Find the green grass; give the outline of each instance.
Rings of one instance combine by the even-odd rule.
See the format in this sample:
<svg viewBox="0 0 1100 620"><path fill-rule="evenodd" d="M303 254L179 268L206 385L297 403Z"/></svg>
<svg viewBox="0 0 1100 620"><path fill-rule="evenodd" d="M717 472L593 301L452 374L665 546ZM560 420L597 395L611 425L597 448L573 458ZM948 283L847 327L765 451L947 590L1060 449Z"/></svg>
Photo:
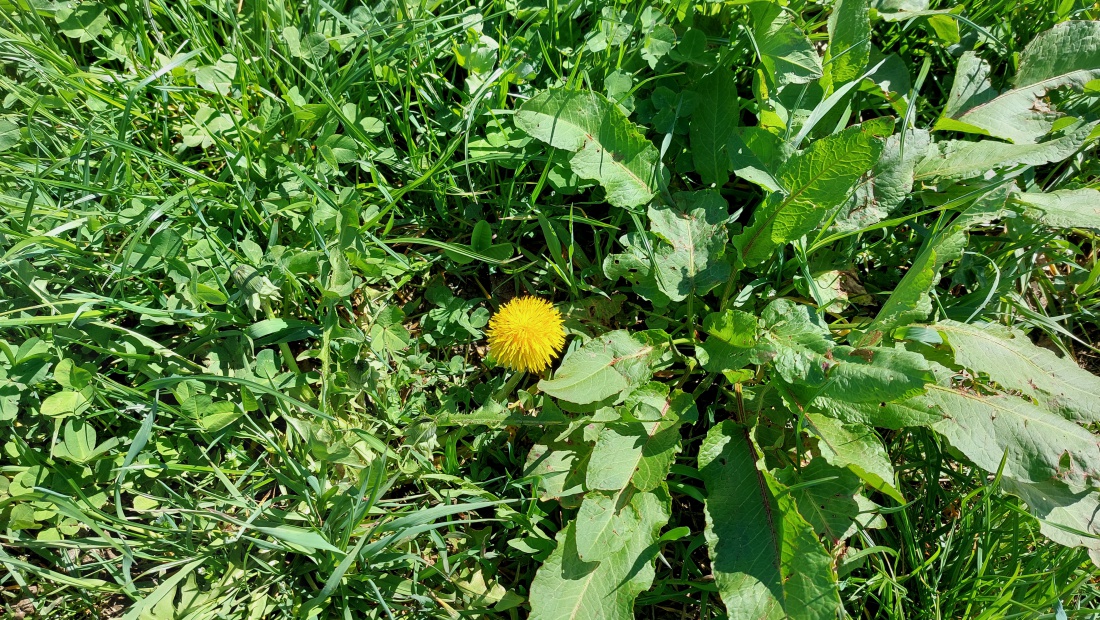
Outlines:
<svg viewBox="0 0 1100 620"><path fill-rule="evenodd" d="M538 481L523 472L541 428L455 424L448 416L475 410L500 392L525 409L537 408L534 380L505 385L506 374L483 360L485 322L502 301L520 293L538 294L569 308L579 330L660 327L689 340L696 307L668 317L605 280L601 266L638 214L609 207L597 191L560 189L553 152L514 129L511 112L537 90L556 85L592 88L623 104L658 147L683 143L668 97L701 70L689 59L650 66L634 61L649 19L692 20L709 45L726 53L743 98L753 98L753 47L737 28L741 7L719 4L506 1L456 2L88 1L0 0L0 561L0 604L9 618L391 618L524 617L531 581L573 509L539 499ZM1043 537L1022 504L926 429L911 429L886 434L906 506L877 495L887 527L862 531L847 543L858 560L841 562L840 596L852 618L993 618L1090 617L1100 602L1099 573L1084 550L1061 547ZM974 292L974 315L1017 324L1099 370L1100 280L1096 231L1077 230L1058 236L1026 224L982 228L941 295L960 285ZM636 601L638 618L724 618L703 539L703 494L695 458L710 421L729 416L729 393L709 390L668 479L675 509L656 563L656 585ZM963 43L986 53L1003 84L1027 41L1059 20L1098 18L1093 4L977 0L961 3L971 24L957 23ZM894 289L936 216L908 203L898 225L846 237L822 249L850 263L877 304ZM914 76L929 63L913 122L924 128L934 123L950 89L957 51L920 20L875 24L874 43L904 58ZM1098 186L1100 169L1094 146L1065 162L1039 169L1033 183L1044 189ZM783 264L743 294L809 297L798 271L806 263L788 252ZM790 8L814 42L827 41L827 11L798 0ZM675 145L663 159L674 172L668 192L703 186ZM474 224L482 220L515 252L504 261L473 245ZM760 189L738 178L719 189L734 209L760 201ZM611 42L601 50L584 39L601 28ZM634 76L626 91L608 88L620 73ZM617 19L635 28L617 39ZM834 319L840 332L855 310ZM1079 106L1094 115L1095 97Z"/></svg>

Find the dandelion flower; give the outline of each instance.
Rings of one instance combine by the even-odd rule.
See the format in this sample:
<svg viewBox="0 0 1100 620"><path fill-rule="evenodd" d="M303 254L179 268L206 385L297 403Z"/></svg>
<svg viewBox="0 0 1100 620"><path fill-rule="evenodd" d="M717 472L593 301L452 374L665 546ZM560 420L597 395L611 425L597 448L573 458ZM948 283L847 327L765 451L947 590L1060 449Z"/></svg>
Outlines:
<svg viewBox="0 0 1100 620"><path fill-rule="evenodd" d="M563 347L565 338L561 314L546 300L528 296L514 299L504 304L492 318L487 332L491 355L499 363L514 370L538 372L548 367L552 359Z"/></svg>

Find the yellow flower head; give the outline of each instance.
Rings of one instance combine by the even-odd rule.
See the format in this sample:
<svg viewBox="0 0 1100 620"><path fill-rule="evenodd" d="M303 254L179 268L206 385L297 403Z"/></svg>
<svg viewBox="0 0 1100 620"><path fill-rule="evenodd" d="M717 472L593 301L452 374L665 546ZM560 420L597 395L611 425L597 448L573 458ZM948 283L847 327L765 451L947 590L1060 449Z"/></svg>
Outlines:
<svg viewBox="0 0 1100 620"><path fill-rule="evenodd" d="M492 357L503 366L516 370L538 372L548 367L552 359L563 347L565 338L561 315L548 301L533 297L520 297L505 303L490 321L487 333Z"/></svg>

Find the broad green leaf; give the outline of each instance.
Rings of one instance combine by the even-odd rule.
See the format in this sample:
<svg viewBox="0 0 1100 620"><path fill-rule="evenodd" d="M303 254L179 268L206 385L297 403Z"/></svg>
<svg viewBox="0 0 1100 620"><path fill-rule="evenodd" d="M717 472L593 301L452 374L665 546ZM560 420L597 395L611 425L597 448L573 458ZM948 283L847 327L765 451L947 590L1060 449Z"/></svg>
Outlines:
<svg viewBox="0 0 1100 620"><path fill-rule="evenodd" d="M331 159L330 163L335 167L340 164L350 163L356 161L357 157L357 144L355 140L352 136L341 134L335 134L327 138L324 143L319 149L327 154L326 159Z"/></svg>
<svg viewBox="0 0 1100 620"><path fill-rule="evenodd" d="M817 315L808 306L781 298L768 305L761 317L764 329L762 337L756 347L754 354L756 363L770 363L779 376L789 383L799 383L811 386L820 386L826 381L826 369L820 362L832 344L827 338L828 329Z"/></svg>
<svg viewBox="0 0 1100 620"><path fill-rule="evenodd" d="M765 129L758 127L738 127L731 133L728 141L727 150L730 160L730 168L737 176L755 184L770 192L780 192L782 188L776 178L776 171L782 162L789 158L793 151L787 142Z"/></svg>
<svg viewBox="0 0 1100 620"><path fill-rule="evenodd" d="M586 486L590 489L601 490L618 490L632 484L642 491L648 491L663 483L680 444L679 424L676 418L649 422L609 423L604 426L597 439L587 470Z"/></svg>
<svg viewBox="0 0 1100 620"><path fill-rule="evenodd" d="M827 369L827 381L818 392L819 396L856 403L872 403L879 404L907 398L921 393L925 385L935 380L927 360L919 354L895 348L882 347L854 348L846 346L835 346L821 362Z"/></svg>
<svg viewBox="0 0 1100 620"><path fill-rule="evenodd" d="M1079 123L1066 129L1063 134L1044 142L1036 144L1013 144L991 140L972 141L952 140L935 143L924 159L917 164L914 175L917 180L960 180L986 175L989 171L1006 169L1022 165L1037 166L1061 161L1071 156L1081 148L1096 123L1083 124Z"/></svg>
<svg viewBox="0 0 1100 620"><path fill-rule="evenodd" d="M391 305L381 310L376 316L369 333L369 339L371 350L377 354L391 358L399 352L407 348L411 341L410 334L403 324L406 316L399 306Z"/></svg>
<svg viewBox="0 0 1100 620"><path fill-rule="evenodd" d="M51 395L42 401L40 408L40 414L51 417L63 417L75 414L81 412L90 404L85 396L81 392L65 390Z"/></svg>
<svg viewBox="0 0 1100 620"><path fill-rule="evenodd" d="M751 225L732 240L740 251L746 265L756 265L772 257L777 247L813 231L830 212L845 201L863 175L868 172L879 158L883 144L878 135L882 129L880 123L867 123L818 140L805 150L792 156L780 166L776 178L785 192L772 194L756 209Z"/></svg>
<svg viewBox="0 0 1100 620"><path fill-rule="evenodd" d="M628 384L625 378L614 368L616 357L610 349L593 347L581 349L568 355L554 373L554 378L541 380L538 387L547 394L578 404L585 404L602 400L626 390Z"/></svg>
<svg viewBox="0 0 1100 620"><path fill-rule="evenodd" d="M665 352L663 344L649 338L643 333L631 334L621 329L594 338L566 356L552 378L541 380L538 385L540 390L556 398L580 405L597 402L616 395L624 399L627 389L647 381L652 372L651 365Z"/></svg>
<svg viewBox="0 0 1100 620"><path fill-rule="evenodd" d="M807 428L818 438L818 447L823 457L831 464L840 467L847 467L862 479L868 486L885 494L902 504L906 502L894 484L894 470L889 456L879 437L872 427L862 423L844 423L831 417L815 413L806 413Z"/></svg>
<svg viewBox="0 0 1100 620"><path fill-rule="evenodd" d="M54 369L53 377L64 388L80 391L90 384L94 376L90 371L85 368L76 365L72 359L67 358L60 361Z"/></svg>
<svg viewBox="0 0 1100 620"><path fill-rule="evenodd" d="M230 94L238 69L238 61L232 54L225 54L213 65L200 67L194 70L196 83L200 88L226 96Z"/></svg>
<svg viewBox="0 0 1100 620"><path fill-rule="evenodd" d="M663 484L680 445L680 425L683 418L694 419L696 415L694 402L688 393L676 392L665 404L660 418L654 421L636 422L614 422L605 424L598 436L587 471L586 487L593 490L617 491L631 485L643 492L652 490Z"/></svg>
<svg viewBox="0 0 1100 620"><path fill-rule="evenodd" d="M579 177L597 180L606 191L608 203L620 207L635 207L649 202L663 183L667 183L668 172L662 168L658 179L659 152L624 115L618 107L596 92L555 89L542 92L520 106L514 117L516 125L533 137L561 149L576 153L571 161L571 168Z"/></svg>
<svg viewBox="0 0 1100 620"><path fill-rule="evenodd" d="M818 535L835 544L848 538L862 528L881 527L884 523L879 516L865 510L876 505L857 495L862 485L858 476L850 470L832 465L820 457L816 457L798 471L791 467L775 472L776 479L788 487L799 509L800 514L804 516Z"/></svg>
<svg viewBox="0 0 1100 620"><path fill-rule="evenodd" d="M655 573L652 564L658 550L655 544L660 530L668 521L670 514L670 499L662 487L650 493L638 493L630 500L634 509L629 517L620 514L612 518L617 522L610 526L620 532L624 546L597 562L586 562L577 555L577 522L571 521L557 536L557 546L536 574L530 589L531 620L634 620L633 605L637 596L651 586ZM632 529L619 529L619 523Z"/></svg>
<svg viewBox="0 0 1100 620"><path fill-rule="evenodd" d="M903 152L900 133L887 138L881 155L870 174L863 178L832 224L834 230L848 232L871 226L887 218L909 195L912 190L916 163L924 157L930 145L930 134L925 130L911 130L906 137Z"/></svg>
<svg viewBox="0 0 1100 620"><path fill-rule="evenodd" d="M661 512L663 491L641 492L629 486L617 492L590 491L582 502L575 521L576 549L579 559L588 562L608 560L629 544L628 537L643 527L651 514Z"/></svg>
<svg viewBox="0 0 1100 620"><path fill-rule="evenodd" d="M1077 489L1100 484L1100 449L1094 436L1084 428L1029 403L1021 398L1002 394L986 396L967 390L933 385L919 399L935 407L945 418L931 426L975 464L987 471L996 472L1005 457L1004 475L1023 481L1040 483L1057 480Z"/></svg>
<svg viewBox="0 0 1100 620"><path fill-rule="evenodd" d="M876 405L910 397L920 393L925 384L935 381L928 363L920 354L892 348L837 346L826 337L827 331L808 306L793 303L787 300L776 300L763 313L764 334L755 350L757 362L770 362L777 373L797 395L800 407L818 397L836 399L851 403L872 403Z"/></svg>
<svg viewBox="0 0 1100 620"><path fill-rule="evenodd" d="M1086 548L1094 564L1100 566L1100 502L1100 494L1093 489L1075 491L1064 484L1054 481L1042 483L1030 483L1003 477L1001 483L1004 490L1021 498L1027 505L1028 511L1039 520L1041 533L1055 542L1065 546Z"/></svg>
<svg viewBox="0 0 1100 620"><path fill-rule="evenodd" d="M706 341L696 347L696 356L707 372L718 372L741 369L752 360L753 350L757 342L759 328L757 317L739 310L729 309L721 313L712 313L706 316L703 323L703 330L707 335Z"/></svg>
<svg viewBox="0 0 1100 620"><path fill-rule="evenodd" d="M63 433L63 448L58 455L78 463L84 463L95 455L97 439L95 430L92 425L81 420L70 419L66 421Z"/></svg>
<svg viewBox="0 0 1100 620"><path fill-rule="evenodd" d="M869 0L840 0L835 6L828 19L829 42L824 67L824 75L834 90L839 86L859 78L867 68L871 49L871 30L869 14Z"/></svg>
<svg viewBox="0 0 1100 620"><path fill-rule="evenodd" d="M805 34L792 21L790 15L779 3L767 2L756 2L751 5L754 27L754 37L760 61L766 69L768 78L775 86L780 88L788 84L800 84L812 81L822 76L822 67L820 58Z"/></svg>
<svg viewBox="0 0 1100 620"><path fill-rule="evenodd" d="M110 23L106 7L96 2L83 2L72 8L66 6L58 9L54 16L59 28L65 35L83 42L94 40L104 33Z"/></svg>
<svg viewBox="0 0 1100 620"><path fill-rule="evenodd" d="M208 432L217 432L227 427L241 417L244 413L243 409L235 404L225 401L219 401L212 406L198 421L199 425Z"/></svg>
<svg viewBox="0 0 1100 620"><path fill-rule="evenodd" d="M1018 144L1032 143L1048 133L1061 113L1053 106L1047 93L1062 88L1082 89L1089 81L1100 78L1100 21L1074 20L1061 23L1039 35L1026 46L1019 58L1019 70L1015 79L1015 88L997 94L988 81L988 66L972 57L961 63L955 79L963 85L953 89L950 106L936 128L957 131L968 131L1006 139Z"/></svg>
<svg viewBox="0 0 1100 620"><path fill-rule="evenodd" d="M794 499L768 472L757 469L757 456L746 427L728 420L712 428L700 448L699 467L707 492L705 504L706 535L715 583L731 620L789 619L794 620L834 619L841 606L831 557L822 546L809 523L800 515Z"/></svg>
<svg viewBox="0 0 1100 620"><path fill-rule="evenodd" d="M621 276L634 284L635 291L659 306L665 306L671 301L682 301L690 295L703 295L729 278L730 265L723 257L726 240L725 222L728 218L727 203L716 191L705 191L676 193L677 208L662 206L651 206L648 211L652 235L646 237L636 234L627 234L619 240L628 252L609 255L604 262L604 273L612 280Z"/></svg>
<svg viewBox="0 0 1100 620"><path fill-rule="evenodd" d="M718 187L724 186L729 180L729 156L727 152L727 144L737 124L740 107L734 73L728 69L720 68L697 83L697 105L690 118L689 130L692 155L696 170L705 184L713 184Z"/></svg>
<svg viewBox="0 0 1100 620"><path fill-rule="evenodd" d="M1038 192L1017 194L1013 199L1027 207L1024 216L1047 226L1058 228L1083 228L1100 229L1100 191L1093 189L1075 189L1071 190L1056 190L1048 193Z"/></svg>
<svg viewBox="0 0 1100 620"><path fill-rule="evenodd" d="M911 426L929 426L942 420L944 416L938 411L932 403L919 396L908 400L882 403L868 402L858 403L842 398L816 397L806 406L806 410L819 413L847 424L852 424L891 429L899 429Z"/></svg>
<svg viewBox="0 0 1100 620"><path fill-rule="evenodd" d="M657 67L658 62L672 50L676 42L676 34L674 30L666 24L656 24L646 35L645 42L640 52L642 59L645 60L652 70Z"/></svg>
<svg viewBox="0 0 1100 620"><path fill-rule="evenodd" d="M1046 408L1071 420L1081 422L1100 422L1100 378L1082 368L1072 361L1034 344L1023 333L1008 327L993 324L971 325L950 321L943 321L933 326L950 345L955 354L955 361L964 368L986 374L1003 388L1018 391L1034 398Z"/></svg>
<svg viewBox="0 0 1100 620"><path fill-rule="evenodd" d="M21 137L21 132L19 126L14 122L6 118L0 118L0 152L3 152L19 144Z"/></svg>
<svg viewBox="0 0 1100 620"><path fill-rule="evenodd" d="M543 500L557 500L566 503L564 499L584 492L584 483L587 464L592 451L592 444L578 439L557 439L558 431L550 431L529 450L524 470L524 476L537 477L539 481L539 497Z"/></svg>

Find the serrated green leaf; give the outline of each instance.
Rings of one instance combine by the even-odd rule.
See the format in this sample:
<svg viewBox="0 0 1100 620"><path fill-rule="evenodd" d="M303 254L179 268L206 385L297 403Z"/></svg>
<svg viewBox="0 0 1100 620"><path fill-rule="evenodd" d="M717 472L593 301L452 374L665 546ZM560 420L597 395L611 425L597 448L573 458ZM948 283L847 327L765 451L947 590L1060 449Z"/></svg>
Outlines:
<svg viewBox="0 0 1100 620"><path fill-rule="evenodd" d="M806 413L807 427L817 438L819 449L822 455L830 464L850 469L872 488L885 494L902 504L906 501L894 485L894 468L884 446L873 427L859 423L845 423L825 415L814 413Z"/></svg>
<svg viewBox="0 0 1100 620"><path fill-rule="evenodd" d="M1083 422L1100 422L1100 378L1083 369L1071 360L1060 357L1052 351L1035 345L1023 333L1004 326L990 324L971 325L950 321L943 321L933 326L948 342L955 354L956 363L970 370L985 373L1004 388L1018 391L1033 397L1046 408L1074 421Z"/></svg>
<svg viewBox="0 0 1100 620"><path fill-rule="evenodd" d="M1087 430L1061 417L1037 407L1018 397L1000 394L986 396L966 390L934 385L918 399L935 407L945 418L931 426L975 464L987 471L996 472L1005 457L1004 475L1022 481L1041 483L1058 480L1078 489L1096 485L1100 480L1100 448L1095 437Z"/></svg>
<svg viewBox="0 0 1100 620"><path fill-rule="evenodd" d="M703 330L707 335L706 341L696 347L696 355L703 367L709 372L720 372L728 370L736 370L742 368L751 361L758 338L759 322L755 316L738 310L729 309L722 313L712 313L706 316L703 323Z"/></svg>
<svg viewBox="0 0 1100 620"><path fill-rule="evenodd" d="M1100 493L1092 489L1075 491L1060 482L1030 483L1003 477L1001 483L1004 490L1021 498L1027 505L1028 511L1038 519L1041 533L1056 543L1070 547L1085 547L1095 565L1100 567Z"/></svg>
<svg viewBox="0 0 1100 620"><path fill-rule="evenodd" d="M537 477L539 482L538 488L540 499L562 501L566 498L583 493L586 469L592 450L592 444L578 439L557 439L558 431L550 431L539 442L532 446L528 454L524 470L524 476Z"/></svg>
<svg viewBox="0 0 1100 620"><path fill-rule="evenodd" d="M751 6L753 16L754 34L760 62L764 65L770 80L777 88L789 84L800 84L812 81L822 76L821 59L806 36L792 21L789 13L778 3L766 2L755 2Z"/></svg>
<svg viewBox="0 0 1100 620"><path fill-rule="evenodd" d="M716 191L708 191L676 193L677 208L651 205L648 212L652 236L644 238L634 232L619 239L628 252L608 255L604 262L604 272L610 278L624 277L633 283L636 292L659 306L665 306L671 301L682 301L690 295L703 295L729 278L730 266L723 256L726 241L725 222L728 217L727 204Z"/></svg>
<svg viewBox="0 0 1100 620"><path fill-rule="evenodd" d="M679 428L683 417L695 418L694 403L690 396L682 392L676 392L664 405L660 418L654 421L638 422L614 422L605 424L598 436L587 471L586 486L593 490L617 491L631 484L640 491L649 491L663 484L680 445Z"/></svg>
<svg viewBox="0 0 1100 620"><path fill-rule="evenodd" d="M786 193L773 193L756 209L750 226L732 240L735 246L740 250L746 265L756 265L771 257L777 247L814 230L830 211L845 201L863 175L870 170L878 159L883 147L882 140L875 134L882 129L877 125L849 127L841 132L817 141L803 151L793 155L778 169L777 180Z"/></svg>
<svg viewBox="0 0 1100 620"><path fill-rule="evenodd" d="M914 173L916 180L960 180L983 176L991 170L1000 170L1022 165L1037 166L1062 161L1073 155L1082 147L1096 123L1078 124L1067 129L1062 135L1038 144L1013 144L991 140L972 141L952 140L935 143L924 159L917 164Z"/></svg>
<svg viewBox="0 0 1100 620"><path fill-rule="evenodd" d="M882 347L860 348L837 346L830 350L830 354L822 363L827 366L827 381L818 392L819 396L856 403L879 403L905 399L920 393L925 385L934 381L929 364L922 355L899 349Z"/></svg>
<svg viewBox="0 0 1100 620"><path fill-rule="evenodd" d="M633 207L648 203L668 178L668 171L662 169L658 178L659 152L624 115L618 107L596 92L554 89L541 92L520 106L514 117L516 125L533 137L555 147L575 153L570 166L579 177L597 180L607 193L607 202L620 207Z"/></svg>
<svg viewBox="0 0 1100 620"><path fill-rule="evenodd" d="M652 492L635 494L631 501L634 508L630 516L616 515L610 527L618 529L617 524L629 525L632 529L623 535L622 547L598 562L585 562L577 554L577 522L571 521L557 536L557 547L537 572L530 590L531 620L634 620L633 605L638 595L650 587L655 574L652 563L658 549L655 544L660 530L669 520L671 502L665 490L660 488Z"/></svg>
<svg viewBox="0 0 1100 620"><path fill-rule="evenodd" d="M873 225L888 217L909 195L913 188L915 164L924 157L930 145L930 134L925 130L910 130L906 137L903 151L901 147L901 134L895 134L887 139L881 155L871 172L862 179L850 198L840 210L834 221L832 229L839 231L853 231Z"/></svg>
<svg viewBox="0 0 1100 620"><path fill-rule="evenodd" d="M1037 192L1018 193L1013 199L1027 207L1024 216L1047 226L1057 228L1083 228L1100 229L1100 191L1093 189L1076 189L1072 190L1057 190L1047 193Z"/></svg>
<svg viewBox="0 0 1100 620"><path fill-rule="evenodd" d="M761 316L764 332L754 352L754 360L758 363L770 363L777 374L789 383L798 383L810 386L821 386L825 381L827 367L821 363L832 344L827 338L828 329L809 307L786 299L779 299L770 303Z"/></svg>
<svg viewBox="0 0 1100 620"><path fill-rule="evenodd" d="M617 492L589 492L585 497L577 514L575 525L577 555L584 562L593 562L607 560L620 551L629 543L628 539L641 529L647 521L647 514L661 510L659 493L641 492L629 486Z"/></svg>
<svg viewBox="0 0 1100 620"><path fill-rule="evenodd" d="M1063 115L1051 103L1048 92L1062 88L1083 89L1085 84L1100 77L1100 22L1086 20L1074 20L1061 23L1035 37L1020 54L1019 69L1015 79L1015 87L999 94L988 82L988 66L972 56L960 63L955 80L963 86L953 87L950 104L935 128L979 133L1009 140L1018 144L1033 143L1050 131L1056 119Z"/></svg>
<svg viewBox="0 0 1100 620"><path fill-rule="evenodd" d="M556 398L580 405L597 402L619 394L622 399L630 387L643 383L651 373L650 365L663 353L665 347L646 341L642 335L619 330L602 335L587 342L580 348L568 354L555 372L553 378L541 380L538 385L540 390Z"/></svg>
<svg viewBox="0 0 1100 620"><path fill-rule="evenodd" d="M789 619L794 620L834 619L840 608L840 600L831 558L816 537L810 524L800 515L795 501L769 473L758 469L756 454L746 427L728 420L710 430L699 451L699 467L707 492L705 505L706 535L715 583L731 620Z"/></svg>
<svg viewBox="0 0 1100 620"><path fill-rule="evenodd" d="M721 68L697 83L697 105L690 118L689 129L692 155L696 170L704 183L721 187L729 181L729 156L726 150L729 139L738 123L738 116L740 111L739 98L733 73L729 69Z"/></svg>

